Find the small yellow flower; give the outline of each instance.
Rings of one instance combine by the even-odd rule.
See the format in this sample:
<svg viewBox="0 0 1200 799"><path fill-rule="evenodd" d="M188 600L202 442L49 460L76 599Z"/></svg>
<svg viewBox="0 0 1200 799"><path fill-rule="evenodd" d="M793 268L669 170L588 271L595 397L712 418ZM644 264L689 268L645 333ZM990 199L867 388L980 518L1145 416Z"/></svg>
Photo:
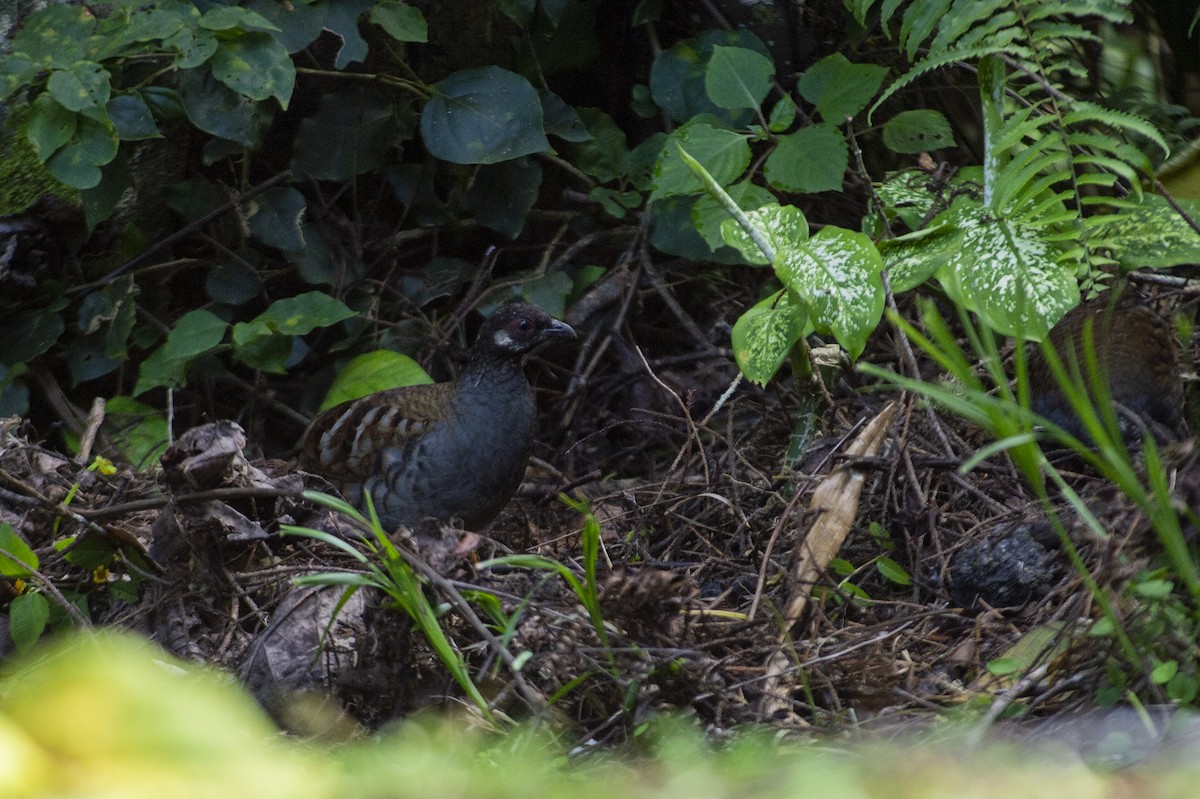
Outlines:
<svg viewBox="0 0 1200 799"><path fill-rule="evenodd" d="M102 456L96 455L87 469L94 471L99 471L102 475L109 476L116 474L117 469L111 461Z"/></svg>
<svg viewBox="0 0 1200 799"><path fill-rule="evenodd" d="M97 584L106 584L109 580L110 573L105 565L101 564L96 567L93 571L93 582Z"/></svg>

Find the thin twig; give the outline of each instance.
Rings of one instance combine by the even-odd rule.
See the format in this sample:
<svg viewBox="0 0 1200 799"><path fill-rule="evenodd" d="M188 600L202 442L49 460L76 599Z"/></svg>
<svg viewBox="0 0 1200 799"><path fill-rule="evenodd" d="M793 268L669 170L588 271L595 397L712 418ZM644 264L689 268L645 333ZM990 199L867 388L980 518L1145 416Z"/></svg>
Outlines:
<svg viewBox="0 0 1200 799"><path fill-rule="evenodd" d="M6 549L0 547L0 555L15 563L19 564L27 570L30 577L35 578L39 588L48 594L52 600L64 610L80 627L88 628L92 626L90 621L86 618L75 604L67 600L50 579L38 570L23 561Z"/></svg>
<svg viewBox="0 0 1200 799"><path fill-rule="evenodd" d="M94 287L106 285L117 277L173 244L191 235L242 203L287 180L291 175L291 171L284 171L233 197L207 214L155 243L137 255L122 264L98 281L73 287L66 292L73 295L92 290Z"/></svg>
<svg viewBox="0 0 1200 799"><path fill-rule="evenodd" d="M210 501L221 501L233 499L260 498L299 497L303 489L296 488L243 487L225 487L172 496L161 495L99 508L79 509L78 514L82 521L97 521L140 511L158 509L172 501L180 505L193 504Z"/></svg>

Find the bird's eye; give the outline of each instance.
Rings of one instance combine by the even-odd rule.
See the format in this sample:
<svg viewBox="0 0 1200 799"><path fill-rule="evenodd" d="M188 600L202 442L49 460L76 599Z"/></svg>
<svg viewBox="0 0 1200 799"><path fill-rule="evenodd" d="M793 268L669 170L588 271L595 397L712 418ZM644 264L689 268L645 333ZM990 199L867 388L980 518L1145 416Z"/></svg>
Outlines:
<svg viewBox="0 0 1200 799"><path fill-rule="evenodd" d="M515 328L520 332L529 332L533 326L532 322L527 318L522 317L515 320Z"/></svg>

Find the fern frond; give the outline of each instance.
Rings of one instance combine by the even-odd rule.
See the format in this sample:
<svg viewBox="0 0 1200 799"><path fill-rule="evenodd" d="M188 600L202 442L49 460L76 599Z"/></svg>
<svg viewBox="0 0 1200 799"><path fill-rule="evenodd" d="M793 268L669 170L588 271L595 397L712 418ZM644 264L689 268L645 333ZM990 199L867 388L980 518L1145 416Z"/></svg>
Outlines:
<svg viewBox="0 0 1200 799"><path fill-rule="evenodd" d="M940 19L934 19L933 23L938 27L938 34L930 44L930 50L934 53L955 47L963 36L976 27L989 27L995 32L1000 29L994 24L1000 20L1007 26L1015 25L1019 21L1015 13L1011 10L1012 0L957 0L952 8L946 10ZM922 5L918 2L914 7Z"/></svg>
<svg viewBox="0 0 1200 799"><path fill-rule="evenodd" d="M1113 156L1126 162L1141 171L1148 174L1153 170L1149 157L1142 151L1136 147L1107 135L1090 131L1072 131L1067 138L1068 145L1076 149L1086 149L1094 151L1107 152Z"/></svg>
<svg viewBox="0 0 1200 799"><path fill-rule="evenodd" d="M911 61L915 56L916 52L937 27L946 20L952 0L924 0L924 2L913 3L904 13L898 39L901 48L905 50L907 56Z"/></svg>
<svg viewBox="0 0 1200 799"><path fill-rule="evenodd" d="M1033 181L1037 176L1042 174L1048 169L1065 161L1066 154L1063 150L1052 149L1048 152L1043 148L1030 148L1014 158L1002 171L997 181L994 207L998 209L1020 208L1027 205L1044 190L1050 186L1070 179L1070 174L1064 166L1052 173L1044 175L1049 182L1043 186L1044 181Z"/></svg>
<svg viewBox="0 0 1200 799"><path fill-rule="evenodd" d="M1159 148L1164 156L1169 154L1170 150L1165 140L1154 125L1142 118L1130 113L1104 107L1088 101L1075 101L1070 111L1063 119L1064 126L1075 127L1090 123L1103 125L1141 136L1149 140Z"/></svg>
<svg viewBox="0 0 1200 799"><path fill-rule="evenodd" d="M978 46L982 44L1005 47L1015 42L1024 42L1028 38L1025 33L1015 26L1017 19L1015 14L1008 13L1000 15L984 24L975 27L963 34L954 44L955 49Z"/></svg>
<svg viewBox="0 0 1200 799"><path fill-rule="evenodd" d="M1124 0L1043 0L1035 3L1022 3L1023 14L1027 22L1031 23L1055 17L1093 17L1102 19L1115 25L1130 24L1133 20L1133 13L1128 9L1129 3Z"/></svg>
<svg viewBox="0 0 1200 799"><path fill-rule="evenodd" d="M1053 41L1058 40L1091 43L1098 43L1102 41L1099 36L1075 23L1054 21L1039 26L1031 31L1031 42Z"/></svg>
<svg viewBox="0 0 1200 799"><path fill-rule="evenodd" d="M1030 106L1012 112L1003 122L993 142L993 146L997 149L1007 151L1015 148L1024 141L1035 136L1055 120L1043 115L1034 117L1034 109Z"/></svg>
<svg viewBox="0 0 1200 799"><path fill-rule="evenodd" d="M1031 51L1027 48L1011 45L1005 47L980 47L948 52L937 58L931 57L923 60L887 87L872 107L870 114L898 91L929 72L957 63L976 61L988 55L1010 55L1015 52L1024 57L1030 57Z"/></svg>

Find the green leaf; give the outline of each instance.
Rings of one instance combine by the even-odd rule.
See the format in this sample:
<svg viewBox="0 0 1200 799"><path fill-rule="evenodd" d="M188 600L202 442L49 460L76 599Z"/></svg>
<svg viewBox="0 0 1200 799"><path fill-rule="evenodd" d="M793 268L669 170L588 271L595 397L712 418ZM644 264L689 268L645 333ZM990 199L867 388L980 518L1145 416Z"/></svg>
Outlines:
<svg viewBox="0 0 1200 799"><path fill-rule="evenodd" d="M282 3L277 0L251 0L243 6L256 12L276 29L271 34L291 53L296 53L311 44L321 33L324 27L327 3Z"/></svg>
<svg viewBox="0 0 1200 799"><path fill-rule="evenodd" d="M229 6L217 6L204 13L198 23L201 28L216 31L229 31L234 29L268 31L279 30L275 25L261 15L252 10L234 5Z"/></svg>
<svg viewBox="0 0 1200 799"><path fill-rule="evenodd" d="M781 137L764 165L764 175L772 186L782 191L807 193L842 189L844 174L849 164L849 149L844 137L838 129L830 125L814 125L802 129L792 134Z"/></svg>
<svg viewBox="0 0 1200 799"><path fill-rule="evenodd" d="M101 167L101 180L96 186L80 190L80 201L84 209L86 226L89 232L94 230L102 222L110 218L116 209L125 193L133 185L127 158L122 150L118 150L117 156L111 161Z"/></svg>
<svg viewBox="0 0 1200 799"><path fill-rule="evenodd" d="M853 64L838 52L822 59L809 68L800 78L797 88L802 97L815 105L823 120L834 125L841 125L847 117L855 116L864 109L879 89L887 72L885 67L869 64Z"/></svg>
<svg viewBox="0 0 1200 799"><path fill-rule="evenodd" d="M569 150L571 163L590 176L603 183L609 182L625 175L629 153L625 132L605 113L595 108L580 108L577 112L589 135L588 140L572 144Z"/></svg>
<svg viewBox="0 0 1200 799"><path fill-rule="evenodd" d="M944 223L891 239L881 241L878 246L889 276L892 291L897 294L908 291L924 283L933 276L961 245L962 238L956 225Z"/></svg>
<svg viewBox="0 0 1200 799"><path fill-rule="evenodd" d="M186 376L192 364L198 357L211 351L222 342L229 325L211 312L203 309L196 309L182 316L168 335L166 342L142 362L139 369L139 377L133 392L135 396L155 387L164 386L179 388L186 384Z"/></svg>
<svg viewBox="0 0 1200 799"><path fill-rule="evenodd" d="M1114 247L1113 255L1125 270L1146 267L1170 267L1200 262L1200 237L1187 221L1162 197L1144 193L1139 204L1122 204L1118 213L1090 220L1097 224L1093 229L1094 235L1103 239ZM1177 203L1194 219L1200 218L1200 201L1189 199L1177 199Z"/></svg>
<svg viewBox="0 0 1200 799"><path fill-rule="evenodd" d="M296 172L321 180L345 181L378 168L383 162L385 153L396 137L394 104L370 87L354 86L322 95L316 116L301 120L295 140L292 165Z"/></svg>
<svg viewBox="0 0 1200 799"><path fill-rule="evenodd" d="M0 362L0 416L23 416L28 412L29 404L29 390L27 384L18 378L27 371L22 363L12 368Z"/></svg>
<svg viewBox="0 0 1200 799"><path fill-rule="evenodd" d="M532 19L525 41L531 46L531 61L519 56L528 65L523 68L534 70L540 75L549 76L566 71L581 73L591 67L603 57L598 32L600 28L597 19L603 4L598 2L571 0L543 0L538 4L540 13ZM533 58L538 66L533 68Z"/></svg>
<svg viewBox="0 0 1200 799"><path fill-rule="evenodd" d="M1183 673L1178 673L1167 684L1166 688L1168 698L1173 702L1185 706L1191 706L1200 692L1200 683L1194 675Z"/></svg>
<svg viewBox="0 0 1200 799"><path fill-rule="evenodd" d="M134 579L126 578L112 581L106 584L105 588L109 595L115 600L127 603L136 603L139 597L139 588L138 581ZM82 598L86 606L86 597L82 597Z"/></svg>
<svg viewBox="0 0 1200 799"><path fill-rule="evenodd" d="M40 71L28 55L20 52L11 52L6 56L0 59L0 99L6 100L17 91L25 87L34 81Z"/></svg>
<svg viewBox="0 0 1200 799"><path fill-rule="evenodd" d="M627 178L634 188L640 191L648 191L653 188L654 180L654 170L658 159L664 147L670 140L667 134L660 131L652 134L634 148L629 151L623 165L621 176Z"/></svg>
<svg viewBox="0 0 1200 799"><path fill-rule="evenodd" d="M706 86L708 67L715 45L749 49L769 58L769 52L757 37L743 29L731 32L721 31L709 31L696 38L682 40L656 56L651 68L649 87L654 102L675 122L682 123L701 114L712 113L732 127L742 127L754 117L749 110L730 111L717 105L709 98Z"/></svg>
<svg viewBox="0 0 1200 799"><path fill-rule="evenodd" d="M231 40L222 41L211 61L212 74L219 81L242 96L259 101L272 97L276 98L282 108L287 108L295 83L295 66L286 48L273 37L265 33L249 33Z"/></svg>
<svg viewBox="0 0 1200 799"><path fill-rule="evenodd" d="M746 136L727 130L716 128L706 123L698 122L683 126L669 136L662 149L654 170L654 185L651 201L675 195L697 194L705 190L702 180L691 170L680 156L678 148L682 147L705 168L716 182L723 186L731 183L743 174L749 164L751 153Z"/></svg>
<svg viewBox="0 0 1200 799"><path fill-rule="evenodd" d="M156 121L172 121L185 117L185 111L178 91L169 87L147 86L139 90L138 95L145 103Z"/></svg>
<svg viewBox="0 0 1200 799"><path fill-rule="evenodd" d="M9 609L9 633L18 652L26 652L34 646L40 638L46 627L50 613L49 603L40 592L26 592L13 599Z"/></svg>
<svg viewBox="0 0 1200 799"><path fill-rule="evenodd" d="M565 314L567 298L574 289L574 284L570 277L560 271L555 271L542 275L535 268L509 277L510 285L497 288L487 293L479 308L483 312L489 314L509 299L516 299L537 305L553 316L560 317Z"/></svg>
<svg viewBox="0 0 1200 799"><path fill-rule="evenodd" d="M200 66L208 61L217 51L219 43L214 33L209 30L190 27L183 28L163 41L164 47L177 52L173 66L178 70L188 70Z"/></svg>
<svg viewBox="0 0 1200 799"><path fill-rule="evenodd" d="M625 217L627 212L640 206L643 198L640 192L634 191L623 192L601 186L592 189L588 194L589 201L600 204L607 213L618 220Z"/></svg>
<svg viewBox="0 0 1200 799"><path fill-rule="evenodd" d="M368 16L370 21L380 26L396 41L424 43L428 41L428 30L427 23L421 11L402 2L381 2L372 8Z"/></svg>
<svg viewBox="0 0 1200 799"><path fill-rule="evenodd" d="M228 202L228 190L218 184L202 178L189 178L167 186L166 201L170 208L186 222L194 222Z"/></svg>
<svg viewBox="0 0 1200 799"><path fill-rule="evenodd" d="M537 0L498 0L497 7L502 13L522 28L526 27L537 6Z"/></svg>
<svg viewBox="0 0 1200 799"><path fill-rule="evenodd" d="M567 103L558 95L550 91L540 91L539 97L543 110L543 119L544 129L547 134L556 136L568 142L579 143L588 141L592 138L584 124L578 111Z"/></svg>
<svg viewBox="0 0 1200 799"><path fill-rule="evenodd" d="M242 305L260 294L263 286L258 271L243 259L227 261L216 265L210 270L205 282L205 291L210 298L219 303L230 305Z"/></svg>
<svg viewBox="0 0 1200 799"><path fill-rule="evenodd" d="M12 578L27 578L40 567L40 560L32 549L8 522L0 522L0 548L5 554L0 554L0 575Z"/></svg>
<svg viewBox="0 0 1200 799"><path fill-rule="evenodd" d="M723 223L731 218L729 212L719 201L711 196L705 196L698 201L692 210L692 219L701 235L714 251L726 244L723 234ZM759 186L747 179L726 187L728 196L744 211L753 210L775 204L774 196L766 189ZM755 259L749 263L763 264L761 260Z"/></svg>
<svg viewBox="0 0 1200 799"><path fill-rule="evenodd" d="M89 334L104 330L106 344L105 355L118 360L127 356L126 342L136 320L136 299L140 291L131 276L123 276L108 283L104 288L86 295L80 304L77 326L82 333Z"/></svg>
<svg viewBox="0 0 1200 799"><path fill-rule="evenodd" d="M356 357L336 376L318 410L323 411L340 404L375 393L399 387L433 383L431 379L418 363L408 356L388 350L376 350Z"/></svg>
<svg viewBox="0 0 1200 799"><path fill-rule="evenodd" d="M773 62L762 54L746 48L713 45L705 74L705 86L708 96L715 105L728 110L747 109L757 109L770 90L775 71Z"/></svg>
<svg viewBox="0 0 1200 799"><path fill-rule="evenodd" d="M990 329L1005 335L1018 335L1040 341L1054 321L1079 303L1079 290L1073 267L1059 263L1052 245L1041 236L1038 229L1014 220L994 217L970 203L956 202L954 208L934 220L934 224L947 221L957 225L962 234L961 245L950 254L937 273L938 280L952 298L976 314Z"/></svg>
<svg viewBox="0 0 1200 799"><path fill-rule="evenodd" d="M37 156L44 162L72 138L76 129L78 115L66 109L47 94L43 94L32 103L26 126L26 135L32 145Z"/></svg>
<svg viewBox="0 0 1200 799"><path fill-rule="evenodd" d="M123 364L125 359L110 358L106 352L105 336L100 333L81 335L67 342L67 366L72 379L72 386L112 373Z"/></svg>
<svg viewBox="0 0 1200 799"><path fill-rule="evenodd" d="M521 233L528 215L537 199L542 181L542 168L535 160L523 157L495 164L485 164L479 168L466 197L466 204L479 223L490 229L514 239Z"/></svg>
<svg viewBox="0 0 1200 799"><path fill-rule="evenodd" d="M109 73L100 64L87 61L79 61L66 69L54 70L47 81L47 90L54 99L68 110L78 112L87 109L101 109L108 102L111 92Z"/></svg>
<svg viewBox="0 0 1200 799"><path fill-rule="evenodd" d="M115 97L108 101L106 109L120 139L124 141L144 140L161 137L149 107L139 94L126 94Z"/></svg>
<svg viewBox="0 0 1200 799"><path fill-rule="evenodd" d="M319 327L329 326L356 315L342 301L322 292L312 291L295 297L278 300L249 324L265 326L275 333L286 335L304 335Z"/></svg>
<svg viewBox="0 0 1200 799"><path fill-rule="evenodd" d="M695 261L744 265L747 261L743 255L731 247L723 247L716 251L712 250L696 228L693 218L694 208L704 196L698 195L668 197L654 202L647 207L651 226L650 243L660 251Z"/></svg>
<svg viewBox="0 0 1200 799"><path fill-rule="evenodd" d="M754 225L776 253L798 246L810 237L806 218L801 210L793 206L780 206L772 204L746 211L746 217ZM722 237L726 243L739 250L747 262L767 266L771 261L743 228L733 219L727 219L721 223Z"/></svg>
<svg viewBox="0 0 1200 799"><path fill-rule="evenodd" d="M524 77L495 66L458 71L431 87L434 93L421 113L420 130L425 146L432 155L443 160L463 164L486 164L551 150L543 129L543 111L537 93Z"/></svg>
<svg viewBox="0 0 1200 799"><path fill-rule="evenodd" d="M74 536L56 541L54 545L59 552L65 551L64 559L73 566L90 571L99 566L110 564L119 550L112 540L100 535L86 534L78 537Z"/></svg>
<svg viewBox="0 0 1200 799"><path fill-rule="evenodd" d="M1134 590L1137 595L1144 598L1161 600L1169 597L1174 588L1174 584L1171 580L1157 579L1148 579L1133 583Z"/></svg>
<svg viewBox="0 0 1200 799"><path fill-rule="evenodd" d="M794 101L790 95L786 95L773 106L768 122L768 129L774 133L780 133L791 127L795 120L798 110Z"/></svg>
<svg viewBox="0 0 1200 799"><path fill-rule="evenodd" d="M812 331L808 321L808 310L791 292L785 290L761 301L741 315L734 325L732 332L732 346L738 366L747 379L760 385L765 385L784 363L796 342Z"/></svg>
<svg viewBox="0 0 1200 799"><path fill-rule="evenodd" d="M319 291L313 291L293 297L276 301L267 310L250 322L234 324L232 337L235 357L249 366L277 373L284 372L284 363L292 348L291 337L307 334L318 327L327 327L354 316L354 312L338 299Z"/></svg>
<svg viewBox="0 0 1200 799"><path fill-rule="evenodd" d="M853 360L862 353L868 337L877 327L883 313L884 295L881 276L882 260L872 241L863 234L831 226L827 226L806 241L779 249L774 264L777 276L808 304L812 322L818 332L832 334Z"/></svg>
<svg viewBox="0 0 1200 799"><path fill-rule="evenodd" d="M214 78L207 69L190 69L180 72L179 83L180 97L189 120L200 130L231 141L248 148L255 148L271 119L265 104L257 102L234 91Z"/></svg>
<svg viewBox="0 0 1200 799"><path fill-rule="evenodd" d="M65 325L60 314L48 308L40 310L29 310L6 314L0 321L0 362L10 365L27 363L48 350L56 343L65 329Z"/></svg>
<svg viewBox="0 0 1200 799"><path fill-rule="evenodd" d="M159 410L127 396L114 396L106 402L106 430L109 438L130 463L141 469L149 468L165 451L169 442L167 420Z"/></svg>
<svg viewBox="0 0 1200 799"><path fill-rule="evenodd" d="M1152 682L1159 686L1167 683L1177 675L1179 670L1179 665L1177 661L1172 659L1159 664L1153 668L1150 675Z"/></svg>
<svg viewBox="0 0 1200 799"><path fill-rule="evenodd" d="M119 143L115 130L105 116L102 121L81 113L77 118L76 128L70 140L47 160L46 167L51 174L66 185L79 189L93 188L101 182L102 172L100 168L113 160L117 154Z"/></svg>
<svg viewBox="0 0 1200 799"><path fill-rule="evenodd" d="M368 52L368 45L359 32L359 23L362 13L373 5L373 0L339 0L335 3L322 4L324 8L323 28L333 34L342 43L333 65L336 69L343 70L351 63L364 60Z"/></svg>
<svg viewBox="0 0 1200 799"><path fill-rule="evenodd" d="M271 247L290 252L300 251L306 247L301 227L307 207L304 196L297 190L289 186L277 186L263 192L252 200L247 214L251 233L255 239Z"/></svg>
<svg viewBox="0 0 1200 799"><path fill-rule="evenodd" d="M1019 659L1011 657L1000 657L989 661L986 665L987 671L993 675L999 677L1020 673L1025 667Z"/></svg>
<svg viewBox="0 0 1200 799"><path fill-rule="evenodd" d="M96 27L97 18L83 5L54 4L29 14L12 41L12 50L26 55L42 69L54 67L65 68L87 58L87 46Z"/></svg>
<svg viewBox="0 0 1200 799"><path fill-rule="evenodd" d="M949 123L941 112L930 110L912 110L898 113L883 125L883 139L885 146L894 152L902 154L914 154L954 146L953 132Z"/></svg>
<svg viewBox="0 0 1200 799"><path fill-rule="evenodd" d="M876 568L883 577L892 583L903 586L908 586L912 584L912 579L906 570L890 557L882 556L876 559L875 564Z"/></svg>
<svg viewBox="0 0 1200 799"><path fill-rule="evenodd" d="M156 43L175 34L186 26L199 21L199 13L195 8L181 5L171 9L149 7L145 4L121 23L121 36L125 41L139 43L152 42Z"/></svg>

